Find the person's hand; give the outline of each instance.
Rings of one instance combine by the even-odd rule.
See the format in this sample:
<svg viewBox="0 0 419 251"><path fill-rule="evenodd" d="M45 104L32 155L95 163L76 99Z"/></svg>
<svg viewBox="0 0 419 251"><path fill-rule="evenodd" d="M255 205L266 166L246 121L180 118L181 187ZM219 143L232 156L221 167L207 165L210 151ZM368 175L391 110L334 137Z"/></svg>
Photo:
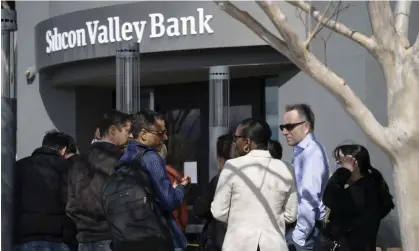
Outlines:
<svg viewBox="0 0 419 251"><path fill-rule="evenodd" d="M354 167L357 163L356 159L350 155L345 155L347 156L343 156L339 161L343 168L345 168L352 172L354 171Z"/></svg>
<svg viewBox="0 0 419 251"><path fill-rule="evenodd" d="M182 180L181 184L185 186L189 185L191 182L191 177L190 176L186 176L182 178Z"/></svg>
<svg viewBox="0 0 419 251"><path fill-rule="evenodd" d="M172 185L174 189L175 188L179 185L179 184L177 180L175 179Z"/></svg>

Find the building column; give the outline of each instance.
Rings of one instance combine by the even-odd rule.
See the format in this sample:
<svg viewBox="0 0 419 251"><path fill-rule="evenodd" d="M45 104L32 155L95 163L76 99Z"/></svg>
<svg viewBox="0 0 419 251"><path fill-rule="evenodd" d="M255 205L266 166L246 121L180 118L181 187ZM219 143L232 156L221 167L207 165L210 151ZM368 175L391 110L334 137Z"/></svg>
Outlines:
<svg viewBox="0 0 419 251"><path fill-rule="evenodd" d="M282 119L280 110L279 109L280 105L279 104L279 87L275 82L276 78L269 78L265 80L265 115L266 121L270 128L272 132L271 139L279 141L281 133L279 127L279 123Z"/></svg>
<svg viewBox="0 0 419 251"><path fill-rule="evenodd" d="M116 73L117 77L116 82L116 107L117 109L127 113L134 113L140 110L140 44L136 42L122 42L117 44L116 61Z"/></svg>
<svg viewBox="0 0 419 251"><path fill-rule="evenodd" d="M209 68L209 177L210 181L219 172L217 163L216 142L218 137L229 132L229 116L230 94L230 83L229 66L214 66Z"/></svg>
<svg viewBox="0 0 419 251"><path fill-rule="evenodd" d="M16 46L15 33L17 29L17 24L16 13L13 1L2 1L1 18L2 59L2 69L1 73L2 77L1 116L2 119L1 124L1 201L2 219L1 223L2 231L1 239L2 241L1 250L12 250L13 216L13 205L14 169L16 158L16 133L17 129L16 82Z"/></svg>

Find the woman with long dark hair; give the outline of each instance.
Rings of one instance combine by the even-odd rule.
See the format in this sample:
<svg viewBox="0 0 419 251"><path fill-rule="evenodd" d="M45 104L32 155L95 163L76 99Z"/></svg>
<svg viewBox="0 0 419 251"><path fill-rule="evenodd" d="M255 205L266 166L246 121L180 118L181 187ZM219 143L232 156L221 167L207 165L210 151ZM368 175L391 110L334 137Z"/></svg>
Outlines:
<svg viewBox="0 0 419 251"><path fill-rule="evenodd" d="M266 122L253 119L246 119L240 123L233 136L239 157L230 160L225 163L220 175L214 199L211 205L211 211L215 219L227 223L227 231L222 248L223 251L233 251L237 250L244 251L267 251L288 250L285 238L285 223L290 223L296 221L297 211L297 196L294 175L291 169L287 167L285 163L280 160L282 156L282 149L279 143L271 140L271 131Z"/></svg>
<svg viewBox="0 0 419 251"><path fill-rule="evenodd" d="M324 204L331 210L329 220L323 232L323 240L327 239L330 241L319 241L316 251L330 251L330 245L339 246L339 251L374 251L376 248L376 239L381 219L385 217L394 207L393 198L385 181L380 172L371 166L368 150L363 146L356 144L340 145L334 150L333 154L336 161L337 169L329 180L324 193L323 200Z"/></svg>

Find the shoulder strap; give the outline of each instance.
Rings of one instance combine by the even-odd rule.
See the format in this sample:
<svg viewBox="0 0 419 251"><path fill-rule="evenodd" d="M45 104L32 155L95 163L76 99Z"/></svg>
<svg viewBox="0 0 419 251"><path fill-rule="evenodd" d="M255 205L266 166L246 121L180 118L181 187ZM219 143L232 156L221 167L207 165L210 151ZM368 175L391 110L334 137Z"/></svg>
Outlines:
<svg viewBox="0 0 419 251"><path fill-rule="evenodd" d="M149 172L144 168L138 173L137 177L144 185L144 187L146 191L147 192L152 205L152 211L158 215L156 216L167 218L168 217L164 212L160 206L157 200L153 186ZM149 151L153 151L154 150L150 149L141 148L138 154L136 155L135 160L139 162L142 166L143 164L143 158L145 153ZM147 176L149 180L149 182L144 181L146 180L145 176Z"/></svg>
<svg viewBox="0 0 419 251"><path fill-rule="evenodd" d="M148 149L140 148L138 153L137 154L134 158L133 160L136 161L140 162L142 165L142 160L144 155L147 150L148 152Z"/></svg>
<svg viewBox="0 0 419 251"><path fill-rule="evenodd" d="M147 184L150 182L146 182L146 180L145 176L148 176L148 178L150 177L149 173L143 168L142 169L143 162L143 158L145 153L149 151L151 151L151 149L149 149L141 148L135 157L133 161L135 161L139 163L141 170L140 168L137 176L136 174L136 177L143 185L148 195L152 201L155 201L156 198L154 194L153 188L148 185L153 185L151 184Z"/></svg>
<svg viewBox="0 0 419 251"><path fill-rule="evenodd" d="M131 165L132 167L133 162L136 161L142 164L143 163L142 161L143 157L146 152L152 150L150 149L140 148L139 151L132 160L126 160L122 161L119 165L121 167Z"/></svg>

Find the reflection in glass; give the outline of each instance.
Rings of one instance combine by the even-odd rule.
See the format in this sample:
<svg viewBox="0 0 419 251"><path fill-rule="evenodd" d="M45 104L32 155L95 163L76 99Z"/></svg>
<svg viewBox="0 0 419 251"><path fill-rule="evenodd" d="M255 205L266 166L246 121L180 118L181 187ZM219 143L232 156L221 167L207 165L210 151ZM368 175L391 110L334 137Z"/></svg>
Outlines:
<svg viewBox="0 0 419 251"><path fill-rule="evenodd" d="M239 124L239 123L245 119L253 117L252 116L252 106L250 105L241 105L237 106L230 106L230 132L235 132L236 129Z"/></svg>
<svg viewBox="0 0 419 251"><path fill-rule="evenodd" d="M200 109L185 109L183 110L178 110L168 111L166 114L168 133L168 140L167 144L168 148L168 154L167 161L173 164L177 171L183 174L183 163L186 161L198 161L198 146L200 134Z"/></svg>

